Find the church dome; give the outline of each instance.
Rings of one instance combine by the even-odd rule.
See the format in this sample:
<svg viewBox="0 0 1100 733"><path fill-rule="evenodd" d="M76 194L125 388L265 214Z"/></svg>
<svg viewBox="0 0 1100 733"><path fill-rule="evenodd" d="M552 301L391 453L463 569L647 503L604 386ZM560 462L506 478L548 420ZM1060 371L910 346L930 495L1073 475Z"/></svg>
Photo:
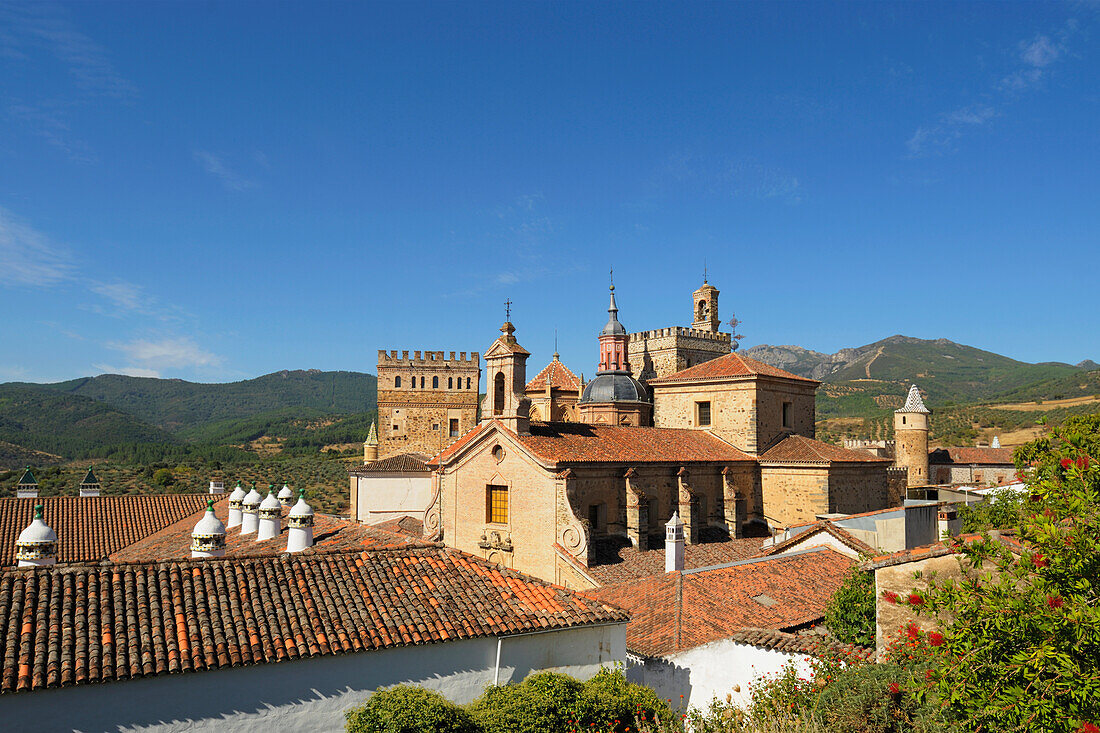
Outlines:
<svg viewBox="0 0 1100 733"><path fill-rule="evenodd" d="M647 390L640 382L624 372L606 372L598 375L586 385L578 404L597 403L628 402L649 402Z"/></svg>

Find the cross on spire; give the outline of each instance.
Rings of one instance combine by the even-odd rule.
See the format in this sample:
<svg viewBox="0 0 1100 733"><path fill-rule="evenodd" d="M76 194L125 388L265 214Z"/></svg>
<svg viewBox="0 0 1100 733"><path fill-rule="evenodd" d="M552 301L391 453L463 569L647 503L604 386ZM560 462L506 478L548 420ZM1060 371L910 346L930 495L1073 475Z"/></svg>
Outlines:
<svg viewBox="0 0 1100 733"><path fill-rule="evenodd" d="M613 266L610 270L610 290L614 292L613 275Z"/></svg>
<svg viewBox="0 0 1100 733"><path fill-rule="evenodd" d="M509 299L505 301L506 311L506 320L510 320L510 316L511 306L514 304Z"/></svg>
<svg viewBox="0 0 1100 733"><path fill-rule="evenodd" d="M707 275L708 277L707 266L707 262L705 257L704 260L704 284L708 283Z"/></svg>

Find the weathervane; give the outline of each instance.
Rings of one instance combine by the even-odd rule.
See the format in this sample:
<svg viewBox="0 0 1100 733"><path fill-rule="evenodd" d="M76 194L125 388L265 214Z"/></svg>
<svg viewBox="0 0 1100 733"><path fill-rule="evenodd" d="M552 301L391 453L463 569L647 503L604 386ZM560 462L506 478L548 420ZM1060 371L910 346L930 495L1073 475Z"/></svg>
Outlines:
<svg viewBox="0 0 1100 733"><path fill-rule="evenodd" d="M511 307L513 303L509 299L505 301L506 311L506 320L510 322L510 313Z"/></svg>
<svg viewBox="0 0 1100 733"><path fill-rule="evenodd" d="M610 270L610 290L614 292L613 275L613 266Z"/></svg>
<svg viewBox="0 0 1100 733"><path fill-rule="evenodd" d="M705 257L704 259L704 284L708 284L707 275L707 262Z"/></svg>

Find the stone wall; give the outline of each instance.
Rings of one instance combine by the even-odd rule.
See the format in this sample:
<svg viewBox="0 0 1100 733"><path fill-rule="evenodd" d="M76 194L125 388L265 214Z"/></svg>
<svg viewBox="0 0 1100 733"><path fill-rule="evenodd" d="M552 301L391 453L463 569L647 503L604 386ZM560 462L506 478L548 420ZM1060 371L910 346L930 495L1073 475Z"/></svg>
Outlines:
<svg viewBox="0 0 1100 733"><path fill-rule="evenodd" d="M378 361L378 419L379 457L384 458L402 453L415 452L431 456L439 452L454 440L450 433L450 420L458 419L458 436L476 426L480 381L480 361L478 353L452 352L446 359L443 351L414 352L411 358L408 351L397 352L380 350Z"/></svg>
<svg viewBox="0 0 1100 733"><path fill-rule="evenodd" d="M928 416L921 413L911 413L899 414L895 413L895 465L908 468L908 485L911 487L928 485L933 481L929 473L928 442Z"/></svg>
<svg viewBox="0 0 1100 733"><path fill-rule="evenodd" d="M764 514L770 525L784 527L813 521L818 514L829 513L829 472L826 466L761 466L761 479Z"/></svg>
<svg viewBox="0 0 1100 733"><path fill-rule="evenodd" d="M807 383L755 378L706 383L700 382L652 386L654 397L654 425L658 427L683 428L705 428L744 451L756 454L782 433L794 433L813 438L815 434L815 386ZM709 400L711 417L709 426L698 425L696 403ZM783 403L790 403L788 427L783 425Z"/></svg>
<svg viewBox="0 0 1100 733"><path fill-rule="evenodd" d="M940 465L934 464L928 467L932 481L938 484L970 484L978 486L993 486L1014 482L1016 475L1016 466L982 465Z"/></svg>
<svg viewBox="0 0 1100 733"><path fill-rule="evenodd" d="M654 378L667 376L681 370L730 353L730 334L680 327L670 327L662 329L632 333L629 338L628 357L634 376L644 382Z"/></svg>
<svg viewBox="0 0 1100 733"><path fill-rule="evenodd" d="M829 513L856 514L890 507L888 488L886 464L834 464L829 467Z"/></svg>

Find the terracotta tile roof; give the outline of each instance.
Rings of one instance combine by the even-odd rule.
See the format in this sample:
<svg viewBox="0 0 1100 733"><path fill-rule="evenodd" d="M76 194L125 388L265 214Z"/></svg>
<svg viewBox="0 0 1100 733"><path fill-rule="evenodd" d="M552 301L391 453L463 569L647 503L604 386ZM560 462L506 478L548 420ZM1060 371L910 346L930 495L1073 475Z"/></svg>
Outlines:
<svg viewBox="0 0 1100 733"><path fill-rule="evenodd" d="M874 570L956 553L961 545L989 538L1005 545L1012 553L1019 555L1027 549L1011 530L994 530L987 535L982 533L971 533L963 534L938 542L887 554L877 555L860 564L863 570Z"/></svg>
<svg viewBox="0 0 1100 733"><path fill-rule="evenodd" d="M440 453L433 457L428 461L428 465L433 468L438 466L459 452L465 447L471 443L484 431L488 429L492 425L502 426L502 424L494 420L490 420L475 426L458 438L448 446Z"/></svg>
<svg viewBox="0 0 1100 733"><path fill-rule="evenodd" d="M371 525L376 530L406 535L416 538L421 538L423 535L423 521L410 516L404 516Z"/></svg>
<svg viewBox="0 0 1100 733"><path fill-rule="evenodd" d="M790 434L783 437L762 453L760 457L760 462L795 463L873 463L888 464L892 462L888 459L876 457L864 451L846 449L799 435Z"/></svg>
<svg viewBox="0 0 1100 733"><path fill-rule="evenodd" d="M854 562L829 548L815 548L793 554L746 560L722 566L662 574L635 581L611 585L587 592L592 596L627 609L633 616L627 630L627 649L646 656L661 656L729 637L731 633L748 628L797 629L823 618L825 606Z"/></svg>
<svg viewBox="0 0 1100 733"><path fill-rule="evenodd" d="M536 391L545 391L548 386L555 389L580 392L582 386L579 378L560 361L556 354L554 359L526 384L525 390L529 392Z"/></svg>
<svg viewBox="0 0 1100 733"><path fill-rule="evenodd" d="M764 376L787 379L814 384L821 384L816 380L809 379L734 352L702 363L663 377L649 380L649 384L662 384L686 381L709 380L736 377Z"/></svg>
<svg viewBox="0 0 1100 733"><path fill-rule="evenodd" d="M222 668L590 624L627 621L625 611L447 548L416 548L406 550L302 554L265 557L6 570L0 574L0 646L4 651L0 681L0 693Z"/></svg>
<svg viewBox="0 0 1100 733"><path fill-rule="evenodd" d="M428 457L418 453L404 453L374 461L370 463L358 465L348 470L351 475L365 475L381 473L406 473L421 472L428 473L432 469L427 465Z"/></svg>
<svg viewBox="0 0 1100 733"><path fill-rule="evenodd" d="M834 638L822 637L814 633L804 633L794 634L771 629L756 629L748 628L731 633L728 638L734 641L758 647L792 653L815 655L825 652L844 653L866 661L874 656L876 649L840 642Z"/></svg>
<svg viewBox="0 0 1100 733"><path fill-rule="evenodd" d="M314 551L381 549L393 549L414 546L430 546L434 544L410 536L380 529L375 525L366 525L330 515L316 514L314 518ZM186 559L190 557L191 533L195 525L205 513L204 509L156 533L112 553L109 559L114 562L148 562ZM280 554L285 552L287 540L287 517L291 508L283 507L280 535L258 543L255 534L241 535L239 526L226 530L226 557ZM215 504L215 514L224 523L228 523L228 502L224 500Z"/></svg>
<svg viewBox="0 0 1100 733"><path fill-rule="evenodd" d="M531 423L529 435L518 436L518 440L539 458L550 463L677 463L710 462L729 463L755 460L751 456L705 431L687 429L642 427L598 426L576 423Z"/></svg>
<svg viewBox="0 0 1100 733"><path fill-rule="evenodd" d="M955 464L1004 465L1014 465L1012 448L984 447L954 447L938 448L929 452L929 462L936 465Z"/></svg>
<svg viewBox="0 0 1100 733"><path fill-rule="evenodd" d="M7 566L14 564L15 543L19 533L32 521L34 505L41 503L44 507L44 521L58 534L58 561L63 563L100 561L114 552L170 525L205 509L209 494L155 494L88 497L69 496L30 498L0 498L0 565Z"/></svg>
<svg viewBox="0 0 1100 733"><path fill-rule="evenodd" d="M665 573L665 558L662 538L655 535L650 538L650 550L639 552L624 538L601 538L593 541L589 553L589 566L586 572L602 586L631 581ZM692 569L723 564L758 556L764 539L760 537L753 537L685 545L685 569Z"/></svg>
<svg viewBox="0 0 1100 733"><path fill-rule="evenodd" d="M773 555L782 553L790 548L811 540L814 535L821 534L828 534L856 552L871 556L876 554L877 550L848 532L829 521L823 520L813 524L811 528L777 544L765 549L761 555Z"/></svg>

